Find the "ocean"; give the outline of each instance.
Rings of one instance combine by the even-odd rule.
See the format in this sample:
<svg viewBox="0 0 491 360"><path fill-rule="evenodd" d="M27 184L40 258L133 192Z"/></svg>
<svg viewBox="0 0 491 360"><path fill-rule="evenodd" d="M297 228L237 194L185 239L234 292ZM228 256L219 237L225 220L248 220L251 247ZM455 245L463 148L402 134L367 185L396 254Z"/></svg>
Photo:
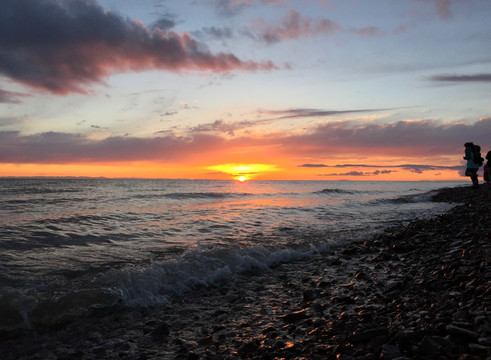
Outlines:
<svg viewBox="0 0 491 360"><path fill-rule="evenodd" d="M148 307L170 304L175 297L210 286L227 286L238 276L252 276L258 272L274 271L275 265L307 259L314 253L324 253L335 247L355 241L366 240L390 226L433 216L446 211L454 205L430 202L431 194L438 189L460 185L456 182L280 181L156 180L124 179L0 178L0 330L29 328L35 324L51 325L84 316L95 309L102 309L114 306L131 307Z"/></svg>

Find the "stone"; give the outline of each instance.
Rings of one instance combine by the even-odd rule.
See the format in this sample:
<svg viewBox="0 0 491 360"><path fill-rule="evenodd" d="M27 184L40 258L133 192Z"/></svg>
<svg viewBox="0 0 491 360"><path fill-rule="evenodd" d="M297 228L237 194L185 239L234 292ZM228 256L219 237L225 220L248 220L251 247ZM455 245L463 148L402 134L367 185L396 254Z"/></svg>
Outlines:
<svg viewBox="0 0 491 360"><path fill-rule="evenodd" d="M466 337L468 338L477 340L478 336L479 335L475 332L458 326L452 325L451 324L446 327L446 329L450 334L458 336Z"/></svg>
<svg viewBox="0 0 491 360"><path fill-rule="evenodd" d="M397 346L389 344L386 344L382 346L381 358L385 360L393 360L401 356L401 354L400 350Z"/></svg>
<svg viewBox="0 0 491 360"><path fill-rule="evenodd" d="M307 318L307 311L306 309L302 309L302 310L297 311L286 314L280 316L278 317L287 323L294 323L306 318Z"/></svg>
<svg viewBox="0 0 491 360"><path fill-rule="evenodd" d="M376 329L358 332L357 332L353 334L348 337L349 342L353 343L366 342L370 341L379 336L385 336L388 334L388 330L384 328L379 328L381 329Z"/></svg>

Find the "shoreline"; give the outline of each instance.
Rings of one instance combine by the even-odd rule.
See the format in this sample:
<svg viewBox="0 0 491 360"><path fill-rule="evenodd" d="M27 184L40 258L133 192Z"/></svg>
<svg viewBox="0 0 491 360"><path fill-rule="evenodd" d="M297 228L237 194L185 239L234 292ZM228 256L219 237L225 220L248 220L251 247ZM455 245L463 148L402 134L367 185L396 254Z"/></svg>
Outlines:
<svg viewBox="0 0 491 360"><path fill-rule="evenodd" d="M178 299L168 306L139 309L102 309L93 315L56 329L46 329L8 336L0 333L0 358L5 359L212 359L428 359L485 359L491 356L491 320L489 263L491 230L485 227L491 223L491 188L483 184L478 191L469 186L439 189L433 201L461 203L440 216L393 227L367 241L334 248L326 254L315 254L309 259L280 265L267 272L244 274L225 286L202 288Z"/></svg>

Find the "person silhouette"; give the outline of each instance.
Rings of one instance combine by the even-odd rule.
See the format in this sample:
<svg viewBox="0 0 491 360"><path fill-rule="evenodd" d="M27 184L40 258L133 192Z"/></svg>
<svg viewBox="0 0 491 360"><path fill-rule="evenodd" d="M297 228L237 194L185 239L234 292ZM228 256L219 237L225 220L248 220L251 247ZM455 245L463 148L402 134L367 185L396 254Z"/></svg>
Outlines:
<svg viewBox="0 0 491 360"><path fill-rule="evenodd" d="M467 160L467 164L466 168L465 175L470 177L472 181L473 185L472 187L474 188L478 188L479 184L478 180L478 176L477 172L479 168L479 164L474 161L474 158L475 146L472 142L468 142L464 144L465 148L465 153L464 160Z"/></svg>
<svg viewBox="0 0 491 360"><path fill-rule="evenodd" d="M491 169L490 165L491 157L491 151L488 151L488 152L485 158L487 161L487 162L484 166L483 176L486 183L491 186Z"/></svg>

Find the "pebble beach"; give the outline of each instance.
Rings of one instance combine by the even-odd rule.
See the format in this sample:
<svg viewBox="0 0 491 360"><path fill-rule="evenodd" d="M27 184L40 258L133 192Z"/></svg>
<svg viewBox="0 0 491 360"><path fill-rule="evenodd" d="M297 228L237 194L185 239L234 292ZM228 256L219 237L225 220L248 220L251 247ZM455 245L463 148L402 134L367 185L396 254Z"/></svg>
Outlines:
<svg viewBox="0 0 491 360"><path fill-rule="evenodd" d="M455 207L444 214L389 228L371 239L337 247L328 252L315 254L310 259L277 265L272 271L250 272L224 284L197 289L164 307L130 308L120 306L94 309L88 316L69 323L52 326L35 326L29 330L0 333L0 359L289 359L382 359L397 360L420 359L453 359L464 360L491 359L490 253L491 227L491 187L483 184L477 191L469 186L441 189L432 201L457 203Z"/></svg>

